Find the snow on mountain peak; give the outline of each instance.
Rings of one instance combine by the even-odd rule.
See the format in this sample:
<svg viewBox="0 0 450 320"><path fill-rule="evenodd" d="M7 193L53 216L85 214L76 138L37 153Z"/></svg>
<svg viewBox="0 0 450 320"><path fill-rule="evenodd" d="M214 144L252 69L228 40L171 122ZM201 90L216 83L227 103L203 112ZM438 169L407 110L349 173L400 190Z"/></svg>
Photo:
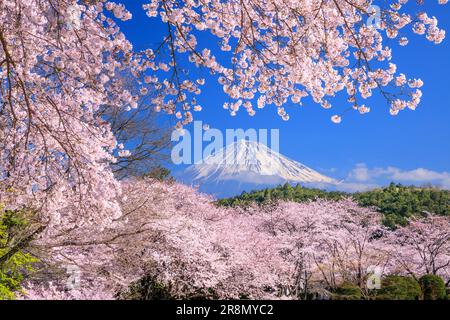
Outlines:
<svg viewBox="0 0 450 320"><path fill-rule="evenodd" d="M230 144L204 159L203 162L192 165L186 169L186 173L191 181L215 181L234 180L242 182L263 183L279 183L283 181L289 182L306 183L337 183L334 179L330 178L319 173L298 162L292 160L272 150L265 145L256 141L240 140Z"/></svg>

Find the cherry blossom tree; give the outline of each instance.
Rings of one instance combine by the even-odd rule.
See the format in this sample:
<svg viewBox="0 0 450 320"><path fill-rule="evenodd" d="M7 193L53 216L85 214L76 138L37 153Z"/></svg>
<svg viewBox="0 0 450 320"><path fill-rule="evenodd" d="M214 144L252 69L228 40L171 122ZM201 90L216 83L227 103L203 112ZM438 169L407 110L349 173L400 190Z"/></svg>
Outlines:
<svg viewBox="0 0 450 320"><path fill-rule="evenodd" d="M31 205L40 209L51 228L59 226L76 226L95 223L103 227L121 214L116 199L121 190L111 171L110 163L131 156L117 140L116 133L103 115L138 107L137 90L142 98L148 98L155 111L164 110L181 120L175 125L179 128L193 121L192 111L202 110L196 98L205 82L204 78L195 78L195 72L183 72L182 64L187 60L194 65L209 70L218 80L231 101L223 105L234 115L242 106L252 116L255 112L255 101L258 108L274 104L285 121L289 118L283 106L289 99L299 104L306 95L325 108L331 108L331 98L345 90L351 106L363 114L370 110L361 101L371 96L373 90L378 89L388 100L392 115L406 108L415 109L420 100L422 81L397 72L395 64L390 62L392 50L384 42L385 38L398 38L401 45L407 45L407 39L400 34L408 25L434 43L441 43L446 33L437 26L437 19L422 12L415 14L406 9L406 0L390 3L378 12L371 6L374 2L362 0L340 1L253 1L249 2L189 0L185 1L153 0L142 6L149 17L159 17L167 26L167 32L158 47L135 52L115 22L133 18L123 4L109 1L35 0L31 1L5 1L1 2L0 57L1 88L0 137L1 201L12 207ZM202 47L197 38L203 32L209 32L219 40L219 47ZM131 73L136 90L129 91L117 77ZM341 115L334 115L332 121L341 122Z"/></svg>
<svg viewBox="0 0 450 320"><path fill-rule="evenodd" d="M450 281L450 221L448 217L432 215L421 219L414 219L406 226L399 228L389 236L387 240L396 247L395 261L394 262L396 266L405 272L417 278L424 274L436 274L442 276L447 282Z"/></svg>
<svg viewBox="0 0 450 320"><path fill-rule="evenodd" d="M64 299L81 298L88 299L92 297L110 299L118 292L126 292L127 286L146 275L154 275L159 282L173 287L171 294L175 297L187 297L212 287L221 298L231 297L238 298L240 293L244 292L254 297L267 297L271 294L263 290L263 286L276 287L279 275L274 272L283 265L283 259L277 254L276 244L255 228L260 220L232 209L225 209L214 205L211 198L205 195L200 195L192 188L174 183L164 183L148 179L142 179L125 183L122 203L124 215L117 220L114 228L107 228L101 233L86 234L78 229L64 236L64 241L55 241L52 254L47 263L60 266L75 265L80 269L80 282L78 286L64 293L67 277L29 285L25 298L31 299L40 298ZM42 246L44 250L54 238L42 240Z"/></svg>
<svg viewBox="0 0 450 320"><path fill-rule="evenodd" d="M360 207L350 200L336 202L318 201L305 204L287 202L279 204L272 213L272 217L269 230L275 235L274 241L284 244L283 256L295 266L295 271L291 280L291 285L297 293L306 298L309 291L315 287L325 287L329 290L333 290L344 282L356 283L364 290L366 276L371 272L369 267L380 267L383 271L390 258L389 252L378 243L377 239L387 231L381 225L381 215L369 209Z"/></svg>
<svg viewBox="0 0 450 320"><path fill-rule="evenodd" d="M130 93L114 83L114 76L130 65L133 48L111 19L105 17L101 3L90 5L79 4L75 1L1 1L0 6L0 75L0 201L10 208L28 206L38 209L47 227L47 232L57 233L58 228L63 227L67 229L94 224L103 227L121 214L116 199L121 189L110 170L110 163L115 161L113 153L118 147L110 125L97 114L105 104L119 108L132 108L136 102ZM120 19L127 19L128 15L124 14Z"/></svg>
<svg viewBox="0 0 450 320"><path fill-rule="evenodd" d="M52 255L42 261L61 269L64 276L29 283L27 298L82 299L107 299L125 297L129 286L147 276L170 288L171 295L175 298L199 296L210 297L210 288L218 298L238 298L243 294L251 298L287 299L306 299L315 294L328 295L345 282L360 286L362 294L369 294L366 281L376 267L383 275L412 273L416 276L434 272L445 277L449 274L448 255L448 217L433 217L411 222L410 226L393 231L385 229L381 224L381 215L369 208L360 207L349 199L337 201L316 201L305 203L281 202L265 206L251 206L245 209L218 207L210 196L201 194L190 187L173 182L165 182L144 178L124 181L121 202L123 215L115 220L113 226L104 229L101 233L78 228L64 235L61 239L44 238L35 242L36 250L52 247ZM73 274L65 272L68 266L79 269L79 284L67 291L67 281Z"/></svg>
<svg viewBox="0 0 450 320"><path fill-rule="evenodd" d="M169 158L167 150L170 145L170 135L173 125L172 121L163 121L159 113L155 112L154 107L151 103L151 95L141 96L133 75L122 72L123 73L115 78L115 82L118 88L122 87L129 91L135 97L139 97L136 101L136 107L131 110L127 108L121 108L114 105L104 105L99 113L103 119L110 123L112 133L117 141L118 150L115 153L115 158L112 168L114 174L117 179L123 179L132 176L139 176L148 174L153 172L163 165Z"/></svg>
<svg viewBox="0 0 450 320"><path fill-rule="evenodd" d="M406 7L408 0L380 2L376 1L358 0L259 1L171 0L153 0L143 6L149 17L159 17L167 26L167 34L157 52L165 48L169 55L165 60L152 51L155 62L153 68L173 73L171 78L165 78L160 93L154 100L156 107L178 115L184 119L178 123L179 128L193 120L191 110L200 110L195 101L189 102L189 93L199 94L200 90L196 84L204 84L204 79L192 80L183 75L180 61L187 55L190 62L209 71L216 76L224 91L231 99L222 106L233 115L242 107L251 116L255 114L255 108L263 108L267 105L277 106L279 115L285 120L290 119L284 106L289 100L300 105L305 97L311 96L314 102L327 109L332 108L332 97L345 90L350 107L364 114L371 110L363 101L372 96L374 90L378 90L386 99L392 116L406 108L415 110L421 99L423 82L419 79L409 79L391 62L392 48L387 45L385 40L396 39L400 46L408 45L405 29L409 28L418 35L425 35L429 41L438 44L443 41L446 32L438 28L437 19L421 11L415 13ZM201 34L208 32L218 40L218 47L202 45ZM340 123L342 111L331 118L334 123ZM439 4L446 4L447 0L439 0ZM182 105L179 112L177 105Z"/></svg>
<svg viewBox="0 0 450 320"><path fill-rule="evenodd" d="M168 28L157 47L136 52L115 22L133 18L123 4L109 1L41 0L19 1L0 1L0 201L8 210L31 208L44 228L32 244L41 253L41 262L63 270L69 265L80 269L79 285L67 291L67 283L58 278L44 283L29 283L29 298L111 298L145 275L152 273L163 283L172 283L174 297L190 296L199 290L213 288L221 298L236 298L243 293L255 298L280 297L280 288L290 287L306 296L314 284L324 284L330 291L344 281L353 281L361 286L369 266L389 267L390 272L433 273L448 276L448 220L433 218L416 222L391 234L380 226L378 214L346 200L339 202L283 203L267 208L253 207L246 211L215 206L212 199L186 186L143 179L116 180L113 170L135 159L125 147L130 131L120 131L116 115L123 115L125 120L150 108L175 115L179 129L193 121L193 112L203 109L197 99L206 80L195 75L195 67L188 74L182 70L185 63L209 71L231 99L223 105L233 116L241 107L254 116L255 109L274 104L284 121L289 118L284 106L289 100L298 105L307 95L324 108L332 108L332 98L341 92L347 95L350 108L366 114L370 109L364 102L376 89L386 98L392 115L406 108L415 109L420 101L423 82L398 72L385 38L398 40L400 46L409 44L402 31L407 27L438 45L446 33L438 27L437 19L423 12L413 13L406 6L407 0L388 2L379 12L371 6L376 2L361 0L296 0L284 1L150 0L143 8L149 17L158 17ZM199 36L208 32L219 41L219 46L202 46ZM331 118L336 124L342 120L340 112ZM404 249L397 259L392 259L392 252ZM146 143L142 145L145 154L151 151Z"/></svg>

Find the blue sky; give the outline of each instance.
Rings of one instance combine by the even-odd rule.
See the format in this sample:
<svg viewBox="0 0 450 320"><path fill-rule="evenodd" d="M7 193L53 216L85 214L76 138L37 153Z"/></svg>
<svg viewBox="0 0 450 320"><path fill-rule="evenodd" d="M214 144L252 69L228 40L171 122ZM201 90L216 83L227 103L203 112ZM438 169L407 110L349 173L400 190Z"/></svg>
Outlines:
<svg viewBox="0 0 450 320"><path fill-rule="evenodd" d="M348 104L342 99L337 99L332 110L325 110L308 99L300 106L288 103L285 107L291 118L285 123L277 114L276 107L270 106L258 111L254 117L249 116L243 111L238 112L237 117L232 117L221 106L228 99L214 79L207 78L207 84L203 89L203 95L196 100L203 106L203 111L195 114L196 118L220 130L239 128L276 128L280 130L280 153L300 162L336 179L345 179L349 190L385 184L392 180L405 183L423 184L430 182L450 188L450 5L442 6L436 5L437 1L427 1L422 7L430 16L435 15L439 21L439 25L447 31L447 37L442 44L436 45L428 41L422 36L412 35L408 46L402 47L389 43L393 48L393 62L397 64L398 70L411 78L420 78L425 82L422 101L416 111L405 110L394 117L390 115L386 101L376 95L366 102L371 108L371 112L364 115L354 112L346 113L341 124L337 125L330 121L331 116L348 108ZM133 14L133 19L120 24L123 31L137 49L141 49L154 46L164 36L166 28L158 19L146 17L140 5L146 1L136 0L123 2Z"/></svg>

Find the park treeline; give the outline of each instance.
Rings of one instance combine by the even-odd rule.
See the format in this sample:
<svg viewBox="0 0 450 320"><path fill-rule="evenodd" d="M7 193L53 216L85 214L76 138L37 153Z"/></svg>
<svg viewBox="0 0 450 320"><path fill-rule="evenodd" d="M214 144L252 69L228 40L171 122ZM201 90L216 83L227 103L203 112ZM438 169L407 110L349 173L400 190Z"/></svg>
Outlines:
<svg viewBox="0 0 450 320"><path fill-rule="evenodd" d="M426 187L406 186L399 184L392 183L387 187L375 189L367 192L351 193L336 191L327 191L315 188L307 188L297 184L295 187L288 183L273 188L269 188L248 192L244 192L238 196L219 200L217 204L225 206L247 206L255 203L262 205L281 200L298 202L313 201L317 199L336 200L351 197L362 206L376 207L378 211L384 214L384 224L389 227L393 228L398 225L403 225L407 224L408 219L415 216L425 216L431 214L450 216L450 191L446 190L442 190L434 187Z"/></svg>

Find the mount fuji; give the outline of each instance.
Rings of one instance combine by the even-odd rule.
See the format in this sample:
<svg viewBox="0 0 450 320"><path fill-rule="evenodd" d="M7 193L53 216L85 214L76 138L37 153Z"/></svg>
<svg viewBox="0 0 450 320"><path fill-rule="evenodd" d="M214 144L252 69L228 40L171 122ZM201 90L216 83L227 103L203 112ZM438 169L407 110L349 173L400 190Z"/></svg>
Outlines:
<svg viewBox="0 0 450 320"><path fill-rule="evenodd" d="M290 159L272 150L265 145L256 141L241 140L230 144L207 157L200 163L194 164L190 166L178 177L182 182L199 186L200 191L220 197L233 196L239 194L243 191L248 191L278 185L284 183L299 183L303 185L317 186L336 185L337 181L318 172L296 161Z"/></svg>

